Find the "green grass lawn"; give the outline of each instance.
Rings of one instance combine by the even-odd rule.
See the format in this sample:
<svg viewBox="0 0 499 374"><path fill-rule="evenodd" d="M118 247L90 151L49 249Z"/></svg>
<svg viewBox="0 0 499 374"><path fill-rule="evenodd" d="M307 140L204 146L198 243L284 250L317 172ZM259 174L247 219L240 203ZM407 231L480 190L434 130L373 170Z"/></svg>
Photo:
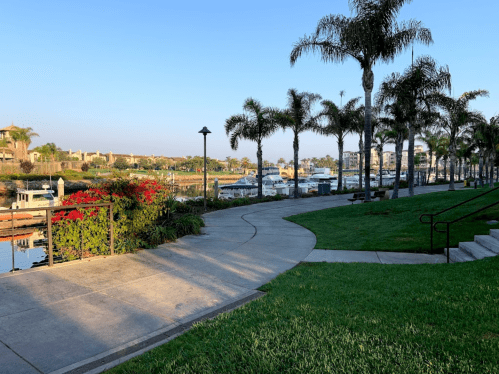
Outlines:
<svg viewBox="0 0 499 374"><path fill-rule="evenodd" d="M197 324L188 332L168 343L114 368L110 373L398 373L499 373L499 257L468 263L421 265L340 264L302 264L283 274L261 288L267 295L234 311Z"/></svg>
<svg viewBox="0 0 499 374"><path fill-rule="evenodd" d="M316 248L327 249L375 251L430 252L430 225L421 224L418 217L424 213L435 213L486 191L488 189L471 189L427 194L387 201L378 201L368 204L356 204L302 214L286 218L312 231L317 237ZM499 205L486 211L473 216L451 226L451 247L457 246L459 242L472 241L475 235L488 234L491 228L499 228L499 224L489 225L485 222L492 219L499 219ZM499 191L495 191L472 202L436 217L440 221L452 220L486 205L496 202L499 198ZM434 246L437 252L442 252L445 245L445 234L434 233Z"/></svg>

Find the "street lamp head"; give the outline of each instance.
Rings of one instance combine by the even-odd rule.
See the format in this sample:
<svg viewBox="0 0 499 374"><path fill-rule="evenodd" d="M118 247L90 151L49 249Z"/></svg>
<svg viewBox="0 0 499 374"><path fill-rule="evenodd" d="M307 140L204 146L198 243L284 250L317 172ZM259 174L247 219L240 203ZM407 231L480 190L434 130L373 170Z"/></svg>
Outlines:
<svg viewBox="0 0 499 374"><path fill-rule="evenodd" d="M210 133L212 132L206 128L208 127L204 126L203 129L198 132L198 133L202 133L205 136Z"/></svg>

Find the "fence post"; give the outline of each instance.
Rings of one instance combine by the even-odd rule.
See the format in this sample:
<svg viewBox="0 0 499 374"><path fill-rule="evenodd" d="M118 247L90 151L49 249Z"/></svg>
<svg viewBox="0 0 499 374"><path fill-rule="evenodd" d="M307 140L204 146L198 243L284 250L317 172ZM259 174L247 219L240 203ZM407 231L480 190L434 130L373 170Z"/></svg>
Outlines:
<svg viewBox="0 0 499 374"><path fill-rule="evenodd" d="M52 212L49 208L46 212L47 220L47 228L48 244L49 254L48 252L49 258L49 266L53 266L53 257L52 238L52 221L51 223L52 216Z"/></svg>
<svg viewBox="0 0 499 374"><path fill-rule="evenodd" d="M109 229L110 237L110 254L113 255L114 255L114 243L113 216L113 206L112 202L109 206L109 215L110 225Z"/></svg>

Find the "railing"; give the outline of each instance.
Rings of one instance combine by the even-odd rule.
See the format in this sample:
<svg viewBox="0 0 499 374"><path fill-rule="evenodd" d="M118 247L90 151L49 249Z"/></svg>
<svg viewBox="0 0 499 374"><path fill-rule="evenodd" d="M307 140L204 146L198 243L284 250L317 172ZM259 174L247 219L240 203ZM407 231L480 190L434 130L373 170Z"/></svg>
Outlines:
<svg viewBox="0 0 499 374"><path fill-rule="evenodd" d="M443 213L470 202L499 189L499 187L495 187L479 195L443 210L437 213L429 213L420 215L419 219L421 223L426 224L430 224L430 250L433 255L433 231L441 233L446 233L447 235L446 241L447 245L447 264L450 260L449 257L450 247L449 249L450 235L450 225L463 219L473 215L496 205L499 204L499 201L482 208L451 221L439 221L434 223L434 217L435 217ZM446 224L447 226L446 230L438 230L436 226L442 224ZM430 220L428 221L423 220L424 217L430 217Z"/></svg>
<svg viewBox="0 0 499 374"><path fill-rule="evenodd" d="M52 212L54 211L86 208L105 207L109 207L109 241L110 255L114 255L114 240L113 229L114 231L113 222L114 222L113 215L113 203L100 203L96 204L84 204L64 206L48 207L39 207L1 210L0 214L11 214L11 222L12 220L11 229L12 241L14 240L15 222L14 214L17 213L37 211L46 211L47 229L48 251L48 266L53 266L54 262L52 236ZM12 248L12 271L15 271L14 249L14 245Z"/></svg>

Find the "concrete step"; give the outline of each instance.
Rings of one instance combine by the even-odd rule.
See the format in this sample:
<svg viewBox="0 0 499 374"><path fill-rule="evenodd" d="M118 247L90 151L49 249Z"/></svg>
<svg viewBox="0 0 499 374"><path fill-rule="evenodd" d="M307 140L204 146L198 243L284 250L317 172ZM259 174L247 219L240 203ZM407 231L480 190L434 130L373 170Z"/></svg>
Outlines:
<svg viewBox="0 0 499 374"><path fill-rule="evenodd" d="M489 250L497 254L499 254L499 239L493 237L489 235L475 235L475 242L479 244Z"/></svg>
<svg viewBox="0 0 499 374"><path fill-rule="evenodd" d="M490 235L495 238L498 239L499 239L499 229L491 229L490 231Z"/></svg>
<svg viewBox="0 0 499 374"><path fill-rule="evenodd" d="M466 262L476 260L458 248L450 248L450 252L449 257L450 262ZM447 256L447 248L445 248L444 251L445 256Z"/></svg>
<svg viewBox="0 0 499 374"><path fill-rule="evenodd" d="M496 254L483 247L479 244L474 242L461 242L458 247L468 255L476 259L482 259L486 257L492 257L496 255Z"/></svg>

